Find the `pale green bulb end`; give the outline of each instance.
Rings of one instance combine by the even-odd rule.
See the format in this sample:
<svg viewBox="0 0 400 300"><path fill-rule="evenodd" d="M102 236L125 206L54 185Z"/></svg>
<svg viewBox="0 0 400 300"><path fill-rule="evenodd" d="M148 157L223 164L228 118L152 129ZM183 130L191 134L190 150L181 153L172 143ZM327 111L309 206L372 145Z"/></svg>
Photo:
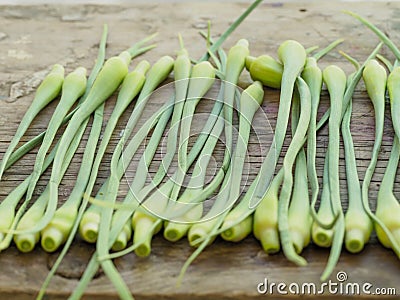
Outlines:
<svg viewBox="0 0 400 300"><path fill-rule="evenodd" d="M143 74L147 74L146 73L150 68L150 64L147 60L143 60L135 67L134 72L135 72Z"/></svg>
<svg viewBox="0 0 400 300"><path fill-rule="evenodd" d="M43 249L47 252L53 252L57 250L63 242L65 238L65 237L61 231L54 227L52 227L43 232L43 233L41 241L41 245Z"/></svg>

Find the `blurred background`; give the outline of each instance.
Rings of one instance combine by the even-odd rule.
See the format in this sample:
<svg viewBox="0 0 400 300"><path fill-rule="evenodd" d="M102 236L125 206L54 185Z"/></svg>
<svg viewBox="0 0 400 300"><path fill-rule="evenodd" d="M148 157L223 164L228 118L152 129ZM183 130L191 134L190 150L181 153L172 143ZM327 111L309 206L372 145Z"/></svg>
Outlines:
<svg viewBox="0 0 400 300"><path fill-rule="evenodd" d="M0 0L0 4L15 5L40 4L52 4L56 3L63 4L107 4L130 3L141 3L156 2L160 3L171 2L235 2L250 3L255 0ZM400 0L333 0L339 2L359 2L363 1L384 2L395 2ZM323 2L320 0L305 0L301 1L295 0L287 0L275 1L265 0L265 2L277 2L275 3L284 2L301 2L305 3L310 2Z"/></svg>

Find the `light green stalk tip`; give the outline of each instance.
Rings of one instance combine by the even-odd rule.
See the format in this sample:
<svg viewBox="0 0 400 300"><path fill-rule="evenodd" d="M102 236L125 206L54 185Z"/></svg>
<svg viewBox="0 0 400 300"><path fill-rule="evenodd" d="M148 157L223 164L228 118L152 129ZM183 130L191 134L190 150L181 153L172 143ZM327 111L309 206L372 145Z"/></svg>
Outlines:
<svg viewBox="0 0 400 300"><path fill-rule="evenodd" d="M53 252L57 250L58 248L62 243L64 238L64 235L56 228L52 227L45 231L46 232L42 235L41 244L42 248L47 252Z"/></svg>
<svg viewBox="0 0 400 300"><path fill-rule="evenodd" d="M131 224L128 220L123 227L123 228L116 239L112 247L112 250L116 251L120 251L126 248L128 242L131 238L132 234L132 231ZM113 222L117 222L117 220L113 220Z"/></svg>
<svg viewBox="0 0 400 300"><path fill-rule="evenodd" d="M262 104L264 95L264 91L261 82L257 81L254 82L242 92L246 94L253 100L251 102L253 102L257 108ZM243 107L242 104L247 104L242 102L249 102L246 98L248 97L242 97L241 102L241 107Z"/></svg>
<svg viewBox="0 0 400 300"><path fill-rule="evenodd" d="M190 235L189 233L188 237L189 245L193 247L197 247L201 244L197 241L206 233L204 230L201 230L199 233L197 229L194 233L193 231Z"/></svg>
<svg viewBox="0 0 400 300"><path fill-rule="evenodd" d="M64 68L63 66L59 64L55 64L52 68L52 69L50 73L50 74L59 75L63 77L65 72Z"/></svg>
<svg viewBox="0 0 400 300"><path fill-rule="evenodd" d="M143 74L147 74L146 73L149 69L150 68L150 64L147 60L143 60L135 67L134 72L135 72Z"/></svg>
<svg viewBox="0 0 400 300"><path fill-rule="evenodd" d="M81 221L79 228L79 232L82 238L86 241L90 243L95 243L97 239L100 221L100 217L99 214L87 212L89 213L85 214Z"/></svg>
<svg viewBox="0 0 400 300"><path fill-rule="evenodd" d="M194 247L198 247L201 245L204 238L205 237L207 237L210 232L207 230L202 226L193 226L189 231L188 235L188 239L190 246ZM215 237L213 237L210 241L211 244Z"/></svg>
<svg viewBox="0 0 400 300"><path fill-rule="evenodd" d="M251 233L253 225L253 218L254 217L250 216L235 226L230 226L229 222L230 223L234 223L233 219L228 222L224 223L224 226L228 226L226 227L230 228L221 233L221 237L225 240L234 242L238 242L242 240L248 236Z"/></svg>
<svg viewBox="0 0 400 300"><path fill-rule="evenodd" d="M297 64L300 68L304 66L306 59L307 55L306 51L303 46L298 42L294 40L287 40L280 45L278 49L278 54L279 58L283 64L284 64L290 61L291 64L295 65Z"/></svg>
<svg viewBox="0 0 400 300"><path fill-rule="evenodd" d="M194 78L211 78L215 77L215 69L208 61L204 61L195 65L193 68L191 77Z"/></svg>
<svg viewBox="0 0 400 300"><path fill-rule="evenodd" d="M250 55L246 57L245 62L245 66L248 71L250 71L251 67L253 63L256 59L256 57L250 56Z"/></svg>
<svg viewBox="0 0 400 300"><path fill-rule="evenodd" d="M84 231L84 234L82 234L83 239L87 242L91 243L95 243L97 241L98 233L98 225L93 223L87 223L82 230L83 233Z"/></svg>
<svg viewBox="0 0 400 300"><path fill-rule="evenodd" d="M183 48L177 51L177 55L178 57L181 56L189 57L189 54L186 48Z"/></svg>
<svg viewBox="0 0 400 300"><path fill-rule="evenodd" d="M271 184L267 192L264 196L254 213L253 232L254 236L260 241L264 251L269 254L273 254L280 251L280 238L278 228L278 201L279 189L282 181L281 179L284 172L280 172L274 179Z"/></svg>
<svg viewBox="0 0 400 300"><path fill-rule="evenodd" d="M386 88L387 74L385 68L379 64L377 60L373 59L368 61L363 71L363 78L366 82L366 86L368 87L367 91L369 94L372 101L376 100L376 96L372 94L384 94Z"/></svg>
<svg viewBox="0 0 400 300"><path fill-rule="evenodd" d="M244 66L244 62L245 58L249 55L249 48L248 50L249 45L248 41L245 39L241 39L229 50L227 60L227 67L231 68L231 70L236 74L231 74L235 76L241 75L237 73L242 71L241 70ZM228 73L227 76L229 75Z"/></svg>
<svg viewBox="0 0 400 300"><path fill-rule="evenodd" d="M307 242L304 237L304 234L298 230L296 230L292 228L290 232L292 243L293 241L293 245L297 254L300 254L304 248L306 245L307 247Z"/></svg>
<svg viewBox="0 0 400 300"><path fill-rule="evenodd" d="M54 99L59 93L61 89L63 81L64 81L64 75L65 71L63 66L58 64L55 64L49 74L46 76L37 89L35 98L37 97L41 98L43 94L49 96L49 99Z"/></svg>
<svg viewBox="0 0 400 300"><path fill-rule="evenodd" d="M135 254L140 257L147 257L149 256L151 252L151 248L150 243L151 242L147 241L142 243L135 249Z"/></svg>
<svg viewBox="0 0 400 300"><path fill-rule="evenodd" d="M174 229L167 230L169 231L164 230L164 238L168 240L169 241L174 242L178 241L181 237L178 230Z"/></svg>
<svg viewBox="0 0 400 300"><path fill-rule="evenodd" d="M283 69L283 65L270 56L268 55L262 55L256 58L250 57L248 63L246 59L246 63L248 64L252 63L248 69L250 73L251 77L254 81L260 81L264 85L273 88L280 88L282 79Z"/></svg>
<svg viewBox="0 0 400 300"><path fill-rule="evenodd" d="M39 234L18 234L14 236L14 241L17 247L21 252L26 253L31 252L34 248L39 238Z"/></svg>
<svg viewBox="0 0 400 300"><path fill-rule="evenodd" d="M112 249L114 251L120 251L126 248L128 241L128 237L126 233L127 232L122 231L119 235L117 239L113 244Z"/></svg>
<svg viewBox="0 0 400 300"><path fill-rule="evenodd" d="M118 57L128 66L129 65L131 60L131 56L129 52L128 51L124 51L120 53Z"/></svg>
<svg viewBox="0 0 400 300"><path fill-rule="evenodd" d="M312 68L317 67L318 67L318 63L316 58L312 57L307 57L305 67L305 69L312 67Z"/></svg>
<svg viewBox="0 0 400 300"><path fill-rule="evenodd" d="M294 209L292 206L289 209L289 226L290 236L295 250L297 254L300 254L303 250L310 242L311 237L311 233L312 219L309 206L309 200L307 196L306 198L307 202L299 204L300 203L293 203L293 197L292 202L295 207ZM301 208L300 205L303 204L307 204L307 207ZM299 199L294 200L299 202ZM292 211L296 209L298 211Z"/></svg>
<svg viewBox="0 0 400 300"><path fill-rule="evenodd" d="M146 257L150 255L151 251L151 242L153 235L157 233L162 228L162 222L159 222L159 225L154 228L154 226L159 220L146 212L139 211L135 211L135 212L132 218L132 226L134 233L134 244L138 246L135 250L136 255L140 257Z"/></svg>
<svg viewBox="0 0 400 300"><path fill-rule="evenodd" d="M333 230L329 229L328 230L318 226L316 222L314 222L312 228L312 239L314 243L320 247L329 247L332 245L333 237Z"/></svg>
<svg viewBox="0 0 400 300"><path fill-rule="evenodd" d="M226 66L225 79L228 83L236 84L245 66L245 60L249 53L249 47L248 49L249 44L247 40L241 39L230 49L228 53ZM229 86L225 86L228 90L231 89Z"/></svg>
<svg viewBox="0 0 400 300"><path fill-rule="evenodd" d="M163 234L165 239L169 240L167 241L175 242L181 239L182 237L186 235L191 226L192 225L188 223L182 224L184 223L176 223L168 222L168 224L166 224L165 229Z"/></svg>
<svg viewBox="0 0 400 300"><path fill-rule="evenodd" d="M353 229L351 230L346 232L345 245L347 250L352 253L357 253L361 252L364 247L364 245L365 235L363 231L359 229Z"/></svg>
<svg viewBox="0 0 400 300"><path fill-rule="evenodd" d="M168 56L163 56L155 63L153 65L150 69L147 74L147 78L141 93L141 96L143 93L143 97L148 97L150 92L151 92L159 85L162 80L165 80L171 71L174 65L174 60L172 57Z"/></svg>
<svg viewBox="0 0 400 300"><path fill-rule="evenodd" d="M249 47L249 43L248 40L244 39L240 39L237 43L236 45L239 46L247 48Z"/></svg>
<svg viewBox="0 0 400 300"><path fill-rule="evenodd" d="M165 69L172 69L174 61L174 59L170 56L167 55L162 57L153 65L159 64L161 68L162 65Z"/></svg>
<svg viewBox="0 0 400 300"><path fill-rule="evenodd" d="M87 73L87 69L83 67L79 67L75 69L74 72L75 73L80 76L85 76L86 78Z"/></svg>
<svg viewBox="0 0 400 300"><path fill-rule="evenodd" d="M363 211L356 211L349 208L345 216L345 245L347 250L352 253L358 253L363 250L364 246L368 241L372 231L372 223L367 214Z"/></svg>
<svg viewBox="0 0 400 300"><path fill-rule="evenodd" d="M280 250L280 244L279 233L277 229L271 228L266 228L259 232L259 239L261 243L263 250L268 254L275 254L279 252Z"/></svg>
<svg viewBox="0 0 400 300"><path fill-rule="evenodd" d="M388 77L387 83L389 94L395 96L393 95L397 95L397 93L393 93L392 91L397 91L396 87L398 86L398 83L400 79L400 67L395 67L390 73ZM390 97L392 103L394 97Z"/></svg>
<svg viewBox="0 0 400 300"><path fill-rule="evenodd" d="M182 33L178 33L178 38L180 47L180 51L181 50L185 49L183 38L181 34Z"/></svg>
<svg viewBox="0 0 400 300"><path fill-rule="evenodd" d="M382 204L377 206L376 216L388 229L392 234L394 239L400 244L400 205L397 201L393 195L390 200L386 199L387 203ZM377 236L382 245L387 248L394 248L388 237L382 228L377 224L375 224L375 228Z"/></svg>
<svg viewBox="0 0 400 300"><path fill-rule="evenodd" d="M339 67L335 65L328 65L323 71L323 79L326 83L328 87L332 87L333 92L334 91L336 90L335 86L346 86L347 79L346 75L343 70Z"/></svg>

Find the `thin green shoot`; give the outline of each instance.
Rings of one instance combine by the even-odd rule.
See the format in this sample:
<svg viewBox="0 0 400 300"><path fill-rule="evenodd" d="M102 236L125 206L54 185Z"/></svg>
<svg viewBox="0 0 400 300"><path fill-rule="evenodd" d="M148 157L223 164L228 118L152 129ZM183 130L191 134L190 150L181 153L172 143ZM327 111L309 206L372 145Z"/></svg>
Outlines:
<svg viewBox="0 0 400 300"><path fill-rule="evenodd" d="M61 90L64 79L64 67L56 63L53 67L49 74L45 77L37 89L33 101L24 115L19 126L4 155L1 162L0 169L0 181L8 161L12 153L36 116L38 115L41 110L57 97Z"/></svg>

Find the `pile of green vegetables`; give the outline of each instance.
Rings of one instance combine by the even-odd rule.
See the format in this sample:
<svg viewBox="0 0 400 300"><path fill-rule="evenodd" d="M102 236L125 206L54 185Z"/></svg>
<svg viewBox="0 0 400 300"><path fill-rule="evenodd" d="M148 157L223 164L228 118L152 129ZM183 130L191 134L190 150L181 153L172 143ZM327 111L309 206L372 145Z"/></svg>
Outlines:
<svg viewBox="0 0 400 300"><path fill-rule="evenodd" d="M356 71L348 76L335 64L320 70L317 61L343 41L338 40L317 53L315 47L306 50L298 41L289 40L282 43L277 52L279 60L268 55L250 56L248 40L240 39L226 54L221 45L228 36L261 1L253 3L228 29L217 41L212 40L209 33L201 33L207 42L207 53L197 61L191 58L180 36L180 47L175 59L165 55L152 65L143 59L129 72L131 60L156 46L147 44L155 37L151 36L105 61L107 30L105 26L95 65L87 79L85 68L80 67L64 77L64 67L56 64L39 86L32 102L1 161L0 178L6 170L32 149L38 147L33 172L0 203L0 249L5 250L13 242L22 253L32 251L39 242L45 251L54 252L63 247L38 296L42 298L51 279L77 234L85 241L96 244L96 250L70 299L79 299L100 266L113 283L122 299L132 299L131 293L111 260L133 251L139 256L150 255L152 237L162 230L166 240L177 241L186 236L190 245L197 248L182 267L181 278L192 261L219 235L227 241L238 242L253 233L268 255L282 251L288 259L301 267L308 263L300 254L311 242L321 247L331 247L330 257L320 280L329 278L339 258L343 244L350 253L359 253L368 241L374 228L380 242L400 256L400 204L392 192L400 153L400 68L377 54L384 43L399 60L400 52L387 36L360 16L348 12L377 34L382 41L362 65L344 53L342 54L355 65ZM241 187L253 118L264 101L264 88L280 89L279 109L272 143L254 180L243 194ZM370 163L361 182L358 175L350 126L352 110L352 94L362 77L375 112L375 141ZM368 193L381 145L384 125L385 96L389 92L392 122L395 134L391 156L376 199L369 199ZM58 203L59 186L91 121L90 129L75 186L65 202ZM33 120L54 98L59 101L45 132L16 148ZM219 91L201 131L190 146L189 139L197 105L215 85ZM173 91L162 106L141 124L140 119L152 94L168 78L173 78ZM325 158L321 194L316 169L317 131L326 125L329 131L329 141ZM341 136L344 141L348 199L348 210L343 211L339 181L339 148ZM137 172L123 201L117 202L121 181L135 154L141 157L136 164ZM211 181L207 181L207 167L220 139L224 141L223 161ZM110 141L121 116L134 101L134 108L116 146L111 149ZM163 137L166 141L166 150L150 183L143 172L152 164ZM51 176L44 191L33 201L35 188L40 176L50 167ZM330 106L321 119L317 120L321 92L324 87L329 92ZM107 123L103 124L105 101L116 93L117 100ZM236 86L245 68L255 81L242 91ZM93 194L101 164L109 170L107 179L103 180L97 194ZM291 140L286 152L282 152L290 120ZM203 202L214 195L211 207L206 209ZM113 154L110 161L102 160L108 150ZM376 211L372 212L368 204L376 200ZM141 154L138 150L144 142L146 146ZM169 173L175 161L178 168ZM282 165L278 164L279 155L283 158Z"/></svg>

